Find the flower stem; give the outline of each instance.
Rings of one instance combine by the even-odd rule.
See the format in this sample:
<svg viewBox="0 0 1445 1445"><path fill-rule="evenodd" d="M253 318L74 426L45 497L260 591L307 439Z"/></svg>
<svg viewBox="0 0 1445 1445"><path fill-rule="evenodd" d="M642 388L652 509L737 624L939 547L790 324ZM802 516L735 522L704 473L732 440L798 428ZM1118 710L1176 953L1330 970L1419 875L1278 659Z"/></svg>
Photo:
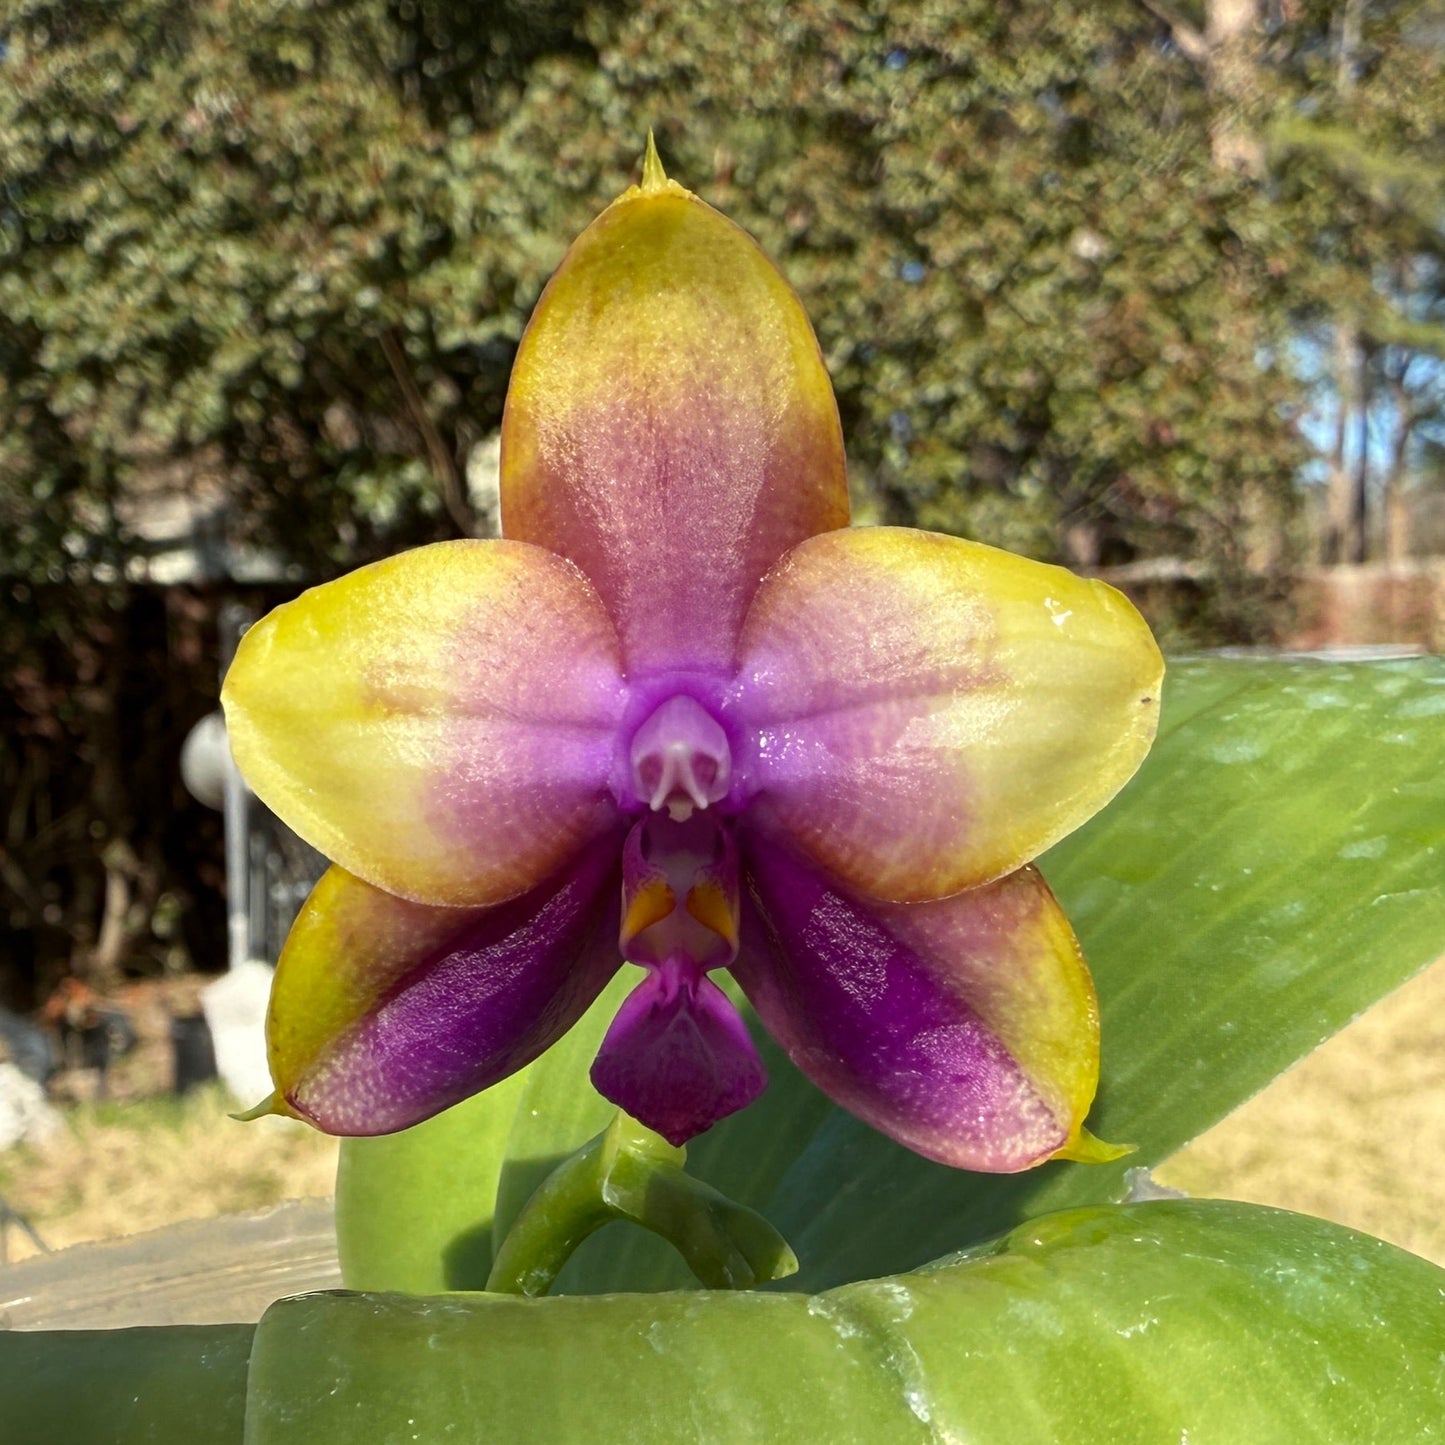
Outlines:
<svg viewBox="0 0 1445 1445"><path fill-rule="evenodd" d="M613 1219L627 1219L655 1232L675 1246L705 1288L745 1289L793 1274L799 1265L787 1242L760 1215L683 1172L686 1154L619 1111L609 1127L560 1164L532 1194L499 1247L487 1285L489 1291L538 1296L548 1293L567 1260L590 1234Z"/></svg>

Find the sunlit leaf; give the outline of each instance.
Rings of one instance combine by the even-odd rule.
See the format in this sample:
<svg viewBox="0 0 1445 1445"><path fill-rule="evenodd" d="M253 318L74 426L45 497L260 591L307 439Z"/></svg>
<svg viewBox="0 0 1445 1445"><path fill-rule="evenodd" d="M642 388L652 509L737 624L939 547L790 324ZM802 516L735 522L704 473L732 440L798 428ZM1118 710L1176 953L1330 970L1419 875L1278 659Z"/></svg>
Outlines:
<svg viewBox="0 0 1445 1445"><path fill-rule="evenodd" d="M719 1441L796 1445L966 1440L975 1445L1116 1445L1119 1441L1341 1445L1438 1439L1445 1414L1445 1271L1384 1243L1319 1220L1244 1204L1175 1201L1077 1210L1033 1220L999 1243L954 1256L918 1272L841 1287L822 1294L688 1293L528 1300L509 1295L313 1294L275 1304L260 1325L89 1332L0 1333L0 1389L7 1431L28 1442L204 1442L208 1445L351 1445L355 1440L693 1445Z"/></svg>
<svg viewBox="0 0 1445 1445"><path fill-rule="evenodd" d="M362 1421L371 1440L663 1442L764 1441L771 1445L967 1440L974 1445L1116 1445L1122 1441L1339 1445L1431 1440L1445 1418L1445 1271L1381 1242L1311 1218L1231 1203L1172 1202L1071 1211L1025 1224L999 1246L948 1259L917 1273L841 1287L821 1295L688 1293L550 1298L313 1295L275 1305L258 1328L248 1393L248 1445L352 1443Z"/></svg>
<svg viewBox="0 0 1445 1445"><path fill-rule="evenodd" d="M10 1331L0 1322L0 1437L9 1442L44 1442L48 1445L170 1445L241 1445L248 1362L256 1326L236 1324L105 1330Z"/></svg>

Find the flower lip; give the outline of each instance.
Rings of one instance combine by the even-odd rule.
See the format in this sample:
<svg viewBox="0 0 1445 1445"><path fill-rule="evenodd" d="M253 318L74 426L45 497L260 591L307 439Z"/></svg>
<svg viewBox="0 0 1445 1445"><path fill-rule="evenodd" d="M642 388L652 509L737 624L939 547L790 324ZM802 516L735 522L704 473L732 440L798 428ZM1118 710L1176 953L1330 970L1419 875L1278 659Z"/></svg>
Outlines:
<svg viewBox="0 0 1445 1445"><path fill-rule="evenodd" d="M766 1085L766 1073L740 1015L700 965L686 956L671 956L650 967L646 976L625 1002L608 1030L591 1071L592 1083L602 1095L675 1145L680 1145L756 1099Z"/></svg>
<svg viewBox="0 0 1445 1445"><path fill-rule="evenodd" d="M632 963L654 966L674 955L687 958L706 970L729 965L738 952L739 855L731 824L710 811L698 811L682 822L664 812L644 815L630 830L623 848L623 909L619 942L621 955Z"/></svg>

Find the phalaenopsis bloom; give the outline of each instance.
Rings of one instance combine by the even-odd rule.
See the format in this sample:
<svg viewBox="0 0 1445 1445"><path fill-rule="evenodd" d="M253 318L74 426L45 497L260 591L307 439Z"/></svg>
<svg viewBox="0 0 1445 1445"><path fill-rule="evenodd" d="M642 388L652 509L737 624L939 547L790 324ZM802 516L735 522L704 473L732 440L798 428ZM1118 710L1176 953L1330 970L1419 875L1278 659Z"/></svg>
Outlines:
<svg viewBox="0 0 1445 1445"><path fill-rule="evenodd" d="M278 964L268 1029L277 1108L341 1135L404 1129L495 1083L538 1056L585 1012L625 960L645 970L608 1031L591 1073L601 1094L676 1144L750 1103L767 1083L747 1025L711 975L725 969L792 1062L835 1102L914 1150L954 1166L1000 1171L1097 1151L1082 1127L1098 1078L1098 1018L1092 985L1068 922L1031 860L1101 807L1137 769L1156 727L1162 660L1135 608L1108 586L962 539L893 527L849 529L840 420L819 348L798 299L749 236L663 174L651 151L642 177L575 242L540 301L516 356L501 436L502 539L426 546L362 569L279 608L247 633L224 688L233 751L255 793L334 862L304 907Z"/></svg>

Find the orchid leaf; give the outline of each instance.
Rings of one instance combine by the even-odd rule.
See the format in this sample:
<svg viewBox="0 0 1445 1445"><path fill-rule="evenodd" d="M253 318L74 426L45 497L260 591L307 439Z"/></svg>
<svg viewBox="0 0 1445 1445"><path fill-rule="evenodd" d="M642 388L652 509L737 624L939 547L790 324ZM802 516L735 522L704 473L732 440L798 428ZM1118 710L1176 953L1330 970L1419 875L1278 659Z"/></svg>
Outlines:
<svg viewBox="0 0 1445 1445"><path fill-rule="evenodd" d="M798 1252L802 1273L789 1286L812 1290L899 1271L995 1236L1040 1213L1122 1198L1124 1169L1162 1161L1445 950L1445 774L1438 765L1445 732L1445 664L1435 658L1366 663L1210 658L1175 661L1166 680L1160 740L1139 774L1107 810L1043 858L1042 867L1074 923L1097 981L1103 1020L1103 1084L1089 1127L1105 1138L1137 1144L1138 1153L1113 1165L1054 1163L1018 1176L959 1173L916 1157L825 1102L765 1038L758 1041L772 1084L761 1100L692 1143L689 1169L771 1221ZM606 1121L606 1105L587 1106L586 1067L611 1015L605 998L559 1047L529 1068L520 1098L511 1090L459 1105L443 1158L433 1156L424 1129L388 1142L384 1169L410 1191L406 1249L413 1261L453 1250L459 1212L473 1230L490 1228L498 1177L507 1218L552 1163L579 1147ZM679 1288L691 1282L684 1265L659 1241L628 1225L607 1226L584 1245L559 1282L560 1290ZM347 1278L357 1278L362 1256L346 1247L350 1218L361 1206L365 1145L348 1142L338 1206ZM392 1271L390 1287L436 1288L436 1270ZM476 1142L468 1160L454 1157L467 1120ZM485 1269L448 1283L481 1287ZM443 1199L420 1182L445 1179Z"/></svg>
<svg viewBox="0 0 1445 1445"><path fill-rule="evenodd" d="M1376 1001L1445 952L1445 666L1438 659L1366 664L1213 659L1176 663L1168 690L1175 713L1136 783L1109 810L1041 861L1081 939L1101 996L1103 1083L1089 1127L1106 1139L1135 1143L1139 1151L1109 1166L1058 1164L1016 1177L964 1178L931 1169L842 1116L828 1120L763 1211L793 1243L813 1287L909 1266L1044 1211L1123 1197L1125 1169L1156 1164L1218 1121Z"/></svg>
<svg viewBox="0 0 1445 1445"><path fill-rule="evenodd" d="M1445 1271L1389 1245L1316 1219L1245 1205L1201 1200L1077 1210L1027 1223L1001 1242L911 1273L814 1294L683 1294L523 1299L512 1296L311 1295L276 1304L258 1327L247 1397L247 1445L351 1445L360 1427L374 1441L662 1442L914 1442L965 1439L978 1445L1107 1445L1126 1439L1230 1445L1243 1441L1312 1441L1318 1445L1431 1439L1445 1415Z"/></svg>
<svg viewBox="0 0 1445 1445"><path fill-rule="evenodd" d="M493 1204L505 1164L513 1110L528 1081L525 1069L487 1091L488 1109L478 1110L475 1099L399 1134L348 1140L338 1166L337 1195L347 1203L336 1211L337 1250L347 1263L346 1282L354 1289L426 1292L481 1287L490 1271L494 1254ZM599 1116L606 1118L606 1106L597 1099Z"/></svg>
<svg viewBox="0 0 1445 1445"><path fill-rule="evenodd" d="M0 1437L9 1442L44 1442L48 1445L169 1445L240 1445L244 1423L248 1361L256 1328L253 1323L98 1330L8 1330L0 1316Z"/></svg>
<svg viewBox="0 0 1445 1445"><path fill-rule="evenodd" d="M328 1445L365 1441L667 1442L765 1441L772 1445L966 1439L978 1445L1111 1445L1120 1440L1188 1441L1195 1445L1307 1440L1319 1445L1436 1439L1445 1413L1445 1271L1382 1242L1316 1219L1253 1206L1204 1200L1076 1210L1031 1221L1000 1242L947 1258L921 1271L812 1294L683 1293L532 1300L500 1295L315 1294L278 1302L258 1326L0 1335L0 1390L7 1426L33 1441L208 1441L227 1445Z"/></svg>

